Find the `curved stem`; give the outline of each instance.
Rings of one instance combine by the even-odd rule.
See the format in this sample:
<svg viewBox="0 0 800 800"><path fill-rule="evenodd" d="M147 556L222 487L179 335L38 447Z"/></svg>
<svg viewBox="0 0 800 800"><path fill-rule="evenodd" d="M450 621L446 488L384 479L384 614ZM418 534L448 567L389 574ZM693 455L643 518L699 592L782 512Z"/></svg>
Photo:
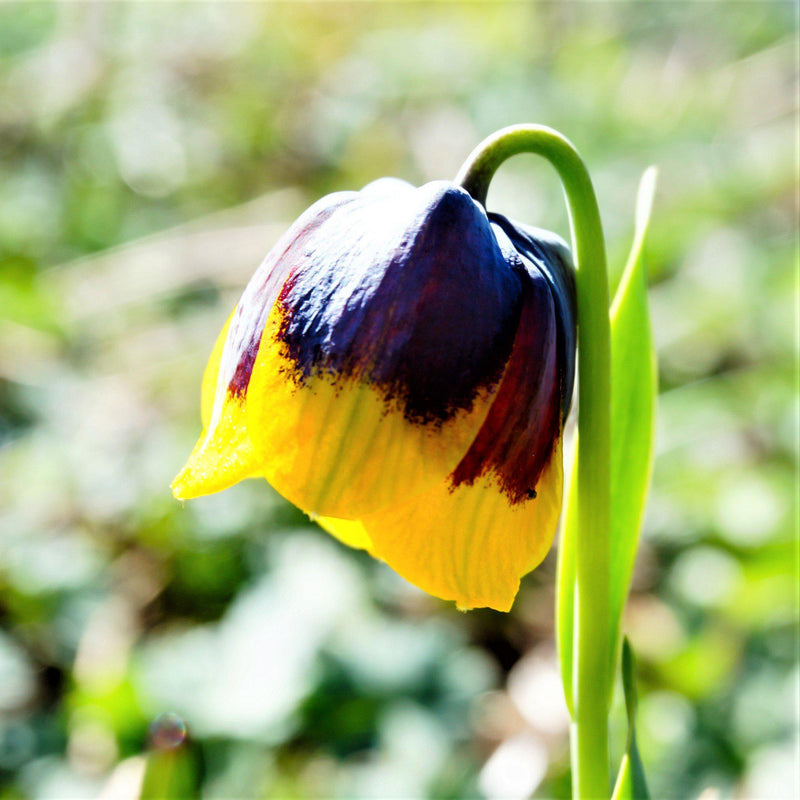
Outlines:
<svg viewBox="0 0 800 800"><path fill-rule="evenodd" d="M502 129L482 142L469 157L455 180L476 200L485 206L489 183L499 165L514 154L531 153L543 156L555 167L562 181L569 210L573 249L577 268L579 367L578 538L576 545L576 609L572 692L574 707L571 742L573 771L573 798L584 800L609 797L608 716L610 685L608 666L612 661L609 649L610 628L609 585L610 347L609 296L604 239L596 198L589 174L575 147L558 132L544 126L524 125Z"/></svg>

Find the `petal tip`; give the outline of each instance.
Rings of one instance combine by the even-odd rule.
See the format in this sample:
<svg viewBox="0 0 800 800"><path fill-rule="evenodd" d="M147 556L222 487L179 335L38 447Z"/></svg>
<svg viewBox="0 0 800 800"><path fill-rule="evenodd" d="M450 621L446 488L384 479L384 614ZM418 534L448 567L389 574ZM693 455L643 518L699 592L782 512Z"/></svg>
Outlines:
<svg viewBox="0 0 800 800"><path fill-rule="evenodd" d="M176 476L170 485L170 488L175 499L182 502L188 500L201 496L205 492L198 490L198 481L193 478L192 471L190 467L190 463L187 463Z"/></svg>
<svg viewBox="0 0 800 800"><path fill-rule="evenodd" d="M516 598L519 587L519 581L515 590L510 595L476 598L457 598L455 602L457 610L465 613L476 609L487 608L494 611L506 613L510 611Z"/></svg>

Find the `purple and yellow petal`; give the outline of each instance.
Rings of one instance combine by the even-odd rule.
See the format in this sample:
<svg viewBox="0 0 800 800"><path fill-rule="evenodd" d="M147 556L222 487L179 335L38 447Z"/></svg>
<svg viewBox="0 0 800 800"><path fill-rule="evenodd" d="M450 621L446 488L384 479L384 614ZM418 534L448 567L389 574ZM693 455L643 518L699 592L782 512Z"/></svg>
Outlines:
<svg viewBox="0 0 800 800"><path fill-rule="evenodd" d="M378 389L386 401L401 406L408 419L424 423L444 421L472 405L479 391L494 385L501 375L515 335L521 300L520 277L509 265L484 211L462 190L442 181L416 189L397 181L390 181L393 192L382 189L380 180L340 207L304 241L303 253L295 261L278 300L285 314L279 336L302 378L325 375L360 380Z"/></svg>
<svg viewBox="0 0 800 800"><path fill-rule="evenodd" d="M389 403L381 391L363 380L322 375L299 380L277 334L281 324L278 311L268 323L251 380L247 406L247 427L258 451L267 454L262 473L279 492L302 509L317 515L354 519L396 502L398 498L427 492L453 470L481 424L488 408L488 398L436 425L427 425L408 420L401 405Z"/></svg>
<svg viewBox="0 0 800 800"><path fill-rule="evenodd" d="M201 395L201 412L203 431L186 464L172 483L172 489L176 498L184 500L220 491L258 473L259 458L247 433L244 403L242 398L223 396L223 402L216 403L218 376L222 357L233 313L226 323L214 346L203 376Z"/></svg>
<svg viewBox="0 0 800 800"><path fill-rule="evenodd" d="M527 276L524 285L523 307L513 349L504 374L484 423L450 479L454 487L472 483L481 476L491 475L512 505L534 497L540 475L551 458L553 448L560 436L562 424L561 395L558 376L556 319L553 299L544 278Z"/></svg>
<svg viewBox="0 0 800 800"><path fill-rule="evenodd" d="M571 395L574 370L575 313L568 252L562 242L487 213L460 188L440 181L416 189L401 181L383 179L356 193L342 193L325 198L304 214L270 252L247 287L215 345L204 376L202 392L203 433L172 489L182 499L218 491L248 477L261 477L347 545L368 550L417 585L462 607L509 608L522 576L542 560L554 535L561 501L561 431Z"/></svg>
<svg viewBox="0 0 800 800"><path fill-rule="evenodd" d="M337 207L348 200L353 193L339 193L324 198L307 210L279 240L266 257L254 275L216 342L203 377L201 407L204 429L187 462L172 484L173 495L180 500L189 499L223 490L246 478L260 475L265 454L255 451L247 426L247 390L266 321L290 271L294 251L302 239L325 221Z"/></svg>

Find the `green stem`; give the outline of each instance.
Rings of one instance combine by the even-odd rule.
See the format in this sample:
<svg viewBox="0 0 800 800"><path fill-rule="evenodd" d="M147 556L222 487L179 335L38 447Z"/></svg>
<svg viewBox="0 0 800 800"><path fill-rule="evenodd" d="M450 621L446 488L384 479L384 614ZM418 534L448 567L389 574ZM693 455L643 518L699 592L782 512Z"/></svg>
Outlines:
<svg viewBox="0 0 800 800"><path fill-rule="evenodd" d="M555 167L562 181L568 204L575 261L579 328L579 369L578 538L576 546L576 594L573 687L574 710L571 737L574 799L589 800L609 797L608 716L609 704L608 665L611 660L610 648L609 559L610 495L609 478L610 456L610 347L609 296L604 239L596 198L589 174L575 147L561 134L543 126L523 125L502 129L481 143L470 156L455 180L475 199L485 205L489 183L499 165L514 154L531 153L543 156Z"/></svg>

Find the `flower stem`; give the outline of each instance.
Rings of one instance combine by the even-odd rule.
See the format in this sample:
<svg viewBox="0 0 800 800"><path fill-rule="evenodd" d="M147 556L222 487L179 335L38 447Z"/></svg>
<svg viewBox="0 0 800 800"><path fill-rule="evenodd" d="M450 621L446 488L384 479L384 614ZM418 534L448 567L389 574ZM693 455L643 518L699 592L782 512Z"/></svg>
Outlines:
<svg viewBox="0 0 800 800"><path fill-rule="evenodd" d="M610 650L609 555L610 499L609 475L610 461L610 347L609 296L604 239L595 193L587 170L575 147L558 132L543 126L521 125L502 129L482 142L469 157L455 181L484 206L491 177L502 162L518 153L533 153L544 157L555 167L561 179L568 203L574 255L577 267L579 368L578 537L576 548L576 598L572 692L574 704L571 740L573 779L573 799L590 800L609 797L608 717L610 689L609 664L613 662Z"/></svg>

